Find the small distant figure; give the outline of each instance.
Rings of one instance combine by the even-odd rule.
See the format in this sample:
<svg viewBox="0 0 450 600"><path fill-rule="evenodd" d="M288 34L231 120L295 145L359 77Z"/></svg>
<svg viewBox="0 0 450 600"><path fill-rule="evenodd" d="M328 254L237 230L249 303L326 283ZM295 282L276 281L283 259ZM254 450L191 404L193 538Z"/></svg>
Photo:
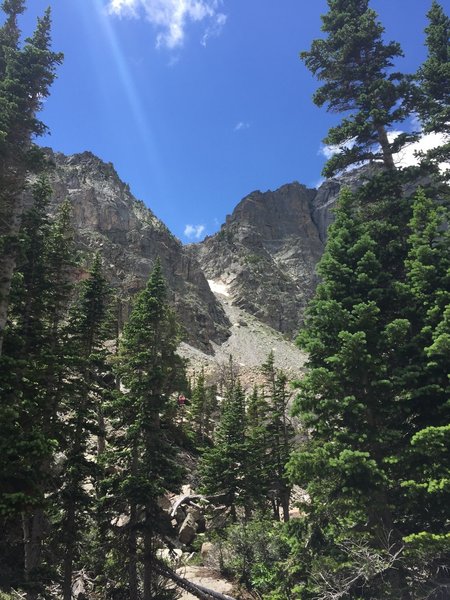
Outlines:
<svg viewBox="0 0 450 600"><path fill-rule="evenodd" d="M178 405L180 406L184 406L186 401L186 397L182 394L181 393L178 397Z"/></svg>

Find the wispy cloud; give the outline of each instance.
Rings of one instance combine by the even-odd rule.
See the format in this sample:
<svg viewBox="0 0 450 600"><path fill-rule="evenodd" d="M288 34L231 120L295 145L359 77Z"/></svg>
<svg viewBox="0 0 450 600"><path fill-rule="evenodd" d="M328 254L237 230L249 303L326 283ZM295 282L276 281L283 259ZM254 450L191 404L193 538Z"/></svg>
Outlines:
<svg viewBox="0 0 450 600"><path fill-rule="evenodd" d="M205 226L202 224L194 225L188 224L185 226L184 233L185 237L189 239L200 239L205 230Z"/></svg>
<svg viewBox="0 0 450 600"><path fill-rule="evenodd" d="M156 47L166 47L170 49L180 47L184 41L188 24L204 22L206 26L201 39L202 45L206 46L208 40L213 37L217 37L221 32L228 17L220 11L222 0L109 0L108 7L109 13L122 17L139 18L144 17L157 29Z"/></svg>
<svg viewBox="0 0 450 600"><path fill-rule="evenodd" d="M354 145L354 140L352 139L341 147L336 145L322 145L319 150L319 154L324 156L328 161L333 156L341 152L342 148L346 148L351 149Z"/></svg>
<svg viewBox="0 0 450 600"><path fill-rule="evenodd" d="M227 15L221 13L217 13L214 17L211 24L207 28L203 35L201 43L205 48L210 38L218 37L221 33L227 21Z"/></svg>
<svg viewBox="0 0 450 600"><path fill-rule="evenodd" d="M234 130L236 132L250 128L250 123L242 121L240 121L235 125Z"/></svg>
<svg viewBox="0 0 450 600"><path fill-rule="evenodd" d="M339 152L339 148L338 146L328 145L322 145L319 150L318 154L323 156L328 160L333 156Z"/></svg>

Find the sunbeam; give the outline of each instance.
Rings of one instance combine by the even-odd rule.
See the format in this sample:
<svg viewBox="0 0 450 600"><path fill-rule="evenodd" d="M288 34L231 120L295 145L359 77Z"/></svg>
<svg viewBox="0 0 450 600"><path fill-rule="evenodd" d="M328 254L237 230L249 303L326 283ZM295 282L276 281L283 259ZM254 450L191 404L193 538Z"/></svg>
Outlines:
<svg viewBox="0 0 450 600"><path fill-rule="evenodd" d="M102 0L94 0L95 14L98 24L96 30L101 32L108 45L117 73L122 88L133 120L136 134L139 138L139 153L145 153L148 165L148 171L158 189L163 189L163 169L155 142L155 136L148 117L151 111L147 111L141 99L140 92L131 72L125 53L118 36L104 6ZM88 19L92 19L92 11L83 15ZM86 10L84 3L80 3L82 10ZM109 90L101 90L107 94Z"/></svg>

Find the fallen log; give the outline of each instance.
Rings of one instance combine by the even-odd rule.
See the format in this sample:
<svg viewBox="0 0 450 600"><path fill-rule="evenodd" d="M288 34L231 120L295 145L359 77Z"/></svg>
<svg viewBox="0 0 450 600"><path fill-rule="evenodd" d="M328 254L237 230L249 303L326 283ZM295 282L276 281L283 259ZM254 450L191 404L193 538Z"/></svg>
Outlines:
<svg viewBox="0 0 450 600"><path fill-rule="evenodd" d="M171 580L179 587L195 596L201 600L235 600L233 597L226 595L220 593L200 585L194 583L179 575L164 563L155 558L153 560L156 571L161 575Z"/></svg>
<svg viewBox="0 0 450 600"><path fill-rule="evenodd" d="M187 495L183 496L177 500L172 509L170 513L171 517L175 516L178 508L183 504L187 503L191 504L196 500L202 500L208 503L208 504L213 503L211 504L219 503L228 504L230 499L229 494L223 493L222 494L210 495L205 496L200 494L191 495Z"/></svg>

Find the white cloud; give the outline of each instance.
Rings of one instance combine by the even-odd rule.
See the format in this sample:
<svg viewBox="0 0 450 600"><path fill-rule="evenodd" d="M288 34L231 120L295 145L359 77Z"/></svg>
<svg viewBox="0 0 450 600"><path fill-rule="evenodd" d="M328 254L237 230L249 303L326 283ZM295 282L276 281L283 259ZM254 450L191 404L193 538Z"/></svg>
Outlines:
<svg viewBox="0 0 450 600"><path fill-rule="evenodd" d="M328 161L333 156L338 153L339 153L339 148L338 146L330 145L322 145L319 150L318 154L324 156Z"/></svg>
<svg viewBox="0 0 450 600"><path fill-rule="evenodd" d="M184 41L187 26L189 22L196 23L205 22L206 27L200 43L205 46L209 38L218 36L226 23L227 16L219 11L223 0L109 0L108 9L110 13L119 16L138 18L142 15L157 29L156 46L172 49L181 46Z"/></svg>
<svg viewBox="0 0 450 600"><path fill-rule="evenodd" d="M319 150L319 154L323 155L328 161L333 156L341 152L341 147L337 145L322 145ZM354 145L354 138L343 145L342 148L346 148L351 149Z"/></svg>
<svg viewBox="0 0 450 600"><path fill-rule="evenodd" d="M217 13L214 17L211 24L207 28L201 40L201 44L206 48L207 43L210 38L218 37L221 33L226 23L227 19L227 15L221 13Z"/></svg>
<svg viewBox="0 0 450 600"><path fill-rule="evenodd" d="M419 159L415 156L416 152L426 151L440 146L445 143L446 139L443 134L425 134L418 141L411 143L405 145L400 152L394 155L395 164L400 167L404 167L418 165ZM328 160L334 155L341 151L339 146L327 145L322 145L318 152ZM388 138L391 143L403 132L398 130L388 131ZM440 166L441 170L449 168L449 165L445 163ZM351 148L355 143L351 141L345 146ZM363 163L358 163L358 165L350 166L350 170L358 166Z"/></svg>
<svg viewBox="0 0 450 600"><path fill-rule="evenodd" d="M239 122L238 122L234 128L235 133L236 132L242 130L248 129L250 127L250 123L241 121Z"/></svg>
<svg viewBox="0 0 450 600"><path fill-rule="evenodd" d="M425 152L442 145L446 142L446 138L443 134L435 133L424 135L416 142L405 145L400 152L399 152L394 156L395 164L402 167L417 165L419 161L415 154L418 152ZM389 140L392 141L402 132L398 131L394 131L389 133ZM450 168L448 164L444 163L440 165L441 171Z"/></svg>
<svg viewBox="0 0 450 600"><path fill-rule="evenodd" d="M205 230L205 226L201 224L197 225L186 224L184 231L184 235L189 239L200 239L200 238Z"/></svg>

